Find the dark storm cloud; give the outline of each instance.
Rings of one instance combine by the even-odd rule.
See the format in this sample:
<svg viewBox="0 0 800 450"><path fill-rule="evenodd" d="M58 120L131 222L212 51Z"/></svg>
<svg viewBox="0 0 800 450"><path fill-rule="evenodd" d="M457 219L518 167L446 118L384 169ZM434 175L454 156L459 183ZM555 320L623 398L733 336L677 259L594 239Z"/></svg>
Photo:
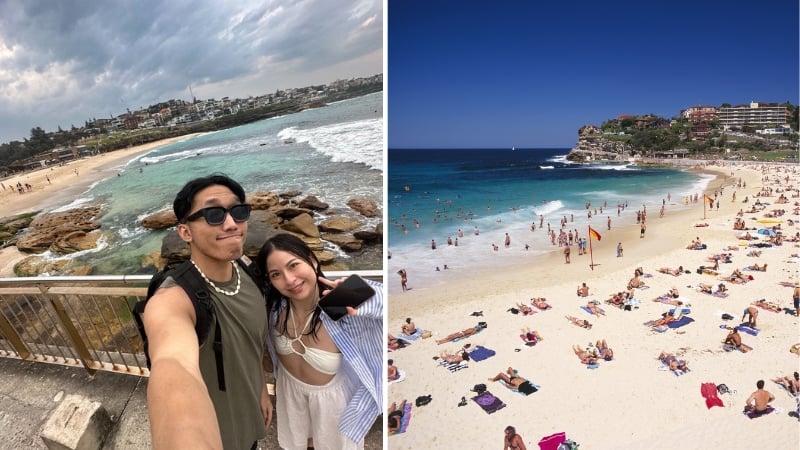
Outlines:
<svg viewBox="0 0 800 450"><path fill-rule="evenodd" d="M304 75L312 72L323 78L329 68L338 67L338 72L330 71L329 78L317 79L314 83L326 83L340 77L368 76L382 71L382 1L215 1L87 1L9 0L0 2L0 142L26 137L31 127L40 126L49 131L58 126L82 125L84 120L116 114L171 98L188 98L188 86L192 85L198 97L254 95L270 92L278 88L300 87L292 80L305 80ZM341 73L348 62L361 60L370 55L376 56L368 71L353 69L353 73ZM20 129L26 118L30 118L29 124ZM234 91L221 92L222 86Z"/></svg>

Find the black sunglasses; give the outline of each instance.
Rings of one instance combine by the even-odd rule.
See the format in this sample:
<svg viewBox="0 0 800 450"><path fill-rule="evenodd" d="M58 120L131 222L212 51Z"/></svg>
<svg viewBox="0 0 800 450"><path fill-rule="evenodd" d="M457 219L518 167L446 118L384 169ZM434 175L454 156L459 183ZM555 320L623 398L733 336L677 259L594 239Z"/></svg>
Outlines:
<svg viewBox="0 0 800 450"><path fill-rule="evenodd" d="M235 222L244 222L248 220L252 209L251 204L238 204L227 209L220 206L216 206L203 208L188 216L184 220L184 222L192 221L202 217L204 217L208 225L221 225L225 221L227 213L229 213Z"/></svg>

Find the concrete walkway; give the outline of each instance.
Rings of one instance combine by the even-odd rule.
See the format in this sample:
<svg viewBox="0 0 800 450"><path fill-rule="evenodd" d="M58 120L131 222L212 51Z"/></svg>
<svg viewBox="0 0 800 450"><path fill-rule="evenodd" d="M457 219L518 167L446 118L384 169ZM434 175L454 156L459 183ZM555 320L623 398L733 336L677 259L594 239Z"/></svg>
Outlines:
<svg viewBox="0 0 800 450"><path fill-rule="evenodd" d="M114 425L103 449L143 449L152 447L146 405L146 395L147 379L136 376L101 372L92 377L82 368L32 362L13 359L0 358L0 450L37 449L47 449L39 435L45 424L64 396L72 394L83 396L92 401L100 402L110 415ZM379 418L365 439L365 449L370 450L383 449L382 417ZM278 449L274 420L266 439L261 442L261 449Z"/></svg>

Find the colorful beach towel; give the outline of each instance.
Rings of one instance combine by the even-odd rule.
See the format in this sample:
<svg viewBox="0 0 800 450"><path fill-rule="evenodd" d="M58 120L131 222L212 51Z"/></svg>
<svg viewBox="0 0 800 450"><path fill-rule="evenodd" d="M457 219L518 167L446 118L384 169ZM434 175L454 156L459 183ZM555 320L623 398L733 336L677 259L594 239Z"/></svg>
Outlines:
<svg viewBox="0 0 800 450"><path fill-rule="evenodd" d="M718 396L717 388L715 383L710 382L706 382L701 384L701 394L705 399L706 405L709 410L714 406L718 406L723 407L724 405L722 401Z"/></svg>
<svg viewBox="0 0 800 450"><path fill-rule="evenodd" d="M410 335L402 333L395 336L398 338L403 339L408 341L420 339L421 335L424 330L419 329L421 328L416 328L415 332L414 333Z"/></svg>
<svg viewBox="0 0 800 450"><path fill-rule="evenodd" d="M723 349L727 352L738 350L743 353L746 353L753 350L754 349L750 346L746 344L742 343L739 347L729 344L723 344Z"/></svg>
<svg viewBox="0 0 800 450"><path fill-rule="evenodd" d="M406 402L404 407L403 414L401 418L400 426L398 430L390 434L398 434L403 433L407 430L410 420L411 416L412 404L411 402Z"/></svg>
<svg viewBox="0 0 800 450"><path fill-rule="evenodd" d="M491 414L505 407L507 405L498 398L492 394L488 391L485 392L477 396L470 398L474 401L485 411L489 414Z"/></svg>
<svg viewBox="0 0 800 450"><path fill-rule="evenodd" d="M758 412L754 410L746 410L742 412L749 418L752 419L766 415L776 410L772 406L768 406L764 411Z"/></svg>
<svg viewBox="0 0 800 450"><path fill-rule="evenodd" d="M442 359L439 359L439 364L447 369L452 372L455 372L468 367L468 363L467 361L463 361L459 363L450 363Z"/></svg>
<svg viewBox="0 0 800 450"><path fill-rule="evenodd" d="M738 327L739 331L742 331L754 336L758 335L760 330L756 328L751 327L748 325L739 325Z"/></svg>
<svg viewBox="0 0 800 450"><path fill-rule="evenodd" d="M540 450L557 450L559 445L566 440L566 436L565 432L560 432L541 438L538 443Z"/></svg>
<svg viewBox="0 0 800 450"><path fill-rule="evenodd" d="M482 361L487 359L495 355L496 353L495 351L479 345L475 347L469 353L470 358L474 361Z"/></svg>
<svg viewBox="0 0 800 450"><path fill-rule="evenodd" d="M679 328L690 323L694 321L695 320L687 316L682 316L681 318L673 322L668 323L667 326L670 328Z"/></svg>

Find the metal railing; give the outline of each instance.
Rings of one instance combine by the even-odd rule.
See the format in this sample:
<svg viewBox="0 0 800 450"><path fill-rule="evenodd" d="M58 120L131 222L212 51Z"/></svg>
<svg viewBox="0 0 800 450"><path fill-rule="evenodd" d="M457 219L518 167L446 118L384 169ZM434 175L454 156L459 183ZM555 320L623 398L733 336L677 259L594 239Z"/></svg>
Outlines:
<svg viewBox="0 0 800 450"><path fill-rule="evenodd" d="M146 377L150 375L142 348L142 342L131 310L137 302L145 298L150 275L132 275L128 276L86 276L18 278L0 278L0 357L21 359L53 364L84 367L91 376L100 370ZM356 273L366 278L383 281L382 271L342 271L326 273L332 279Z"/></svg>

